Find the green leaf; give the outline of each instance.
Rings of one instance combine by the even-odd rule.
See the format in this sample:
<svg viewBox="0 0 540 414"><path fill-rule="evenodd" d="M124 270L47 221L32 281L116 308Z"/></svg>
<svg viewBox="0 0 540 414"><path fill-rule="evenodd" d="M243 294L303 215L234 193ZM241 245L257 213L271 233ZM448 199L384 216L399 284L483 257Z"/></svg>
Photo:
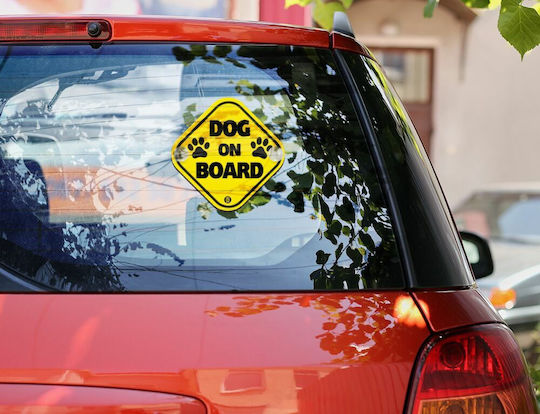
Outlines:
<svg viewBox="0 0 540 414"><path fill-rule="evenodd" d="M288 120L290 117L290 115L286 112L282 113L282 114L277 116L272 119L272 122L276 124L285 124Z"/></svg>
<svg viewBox="0 0 540 414"><path fill-rule="evenodd" d="M339 237L341 233L342 225L339 221L335 220L326 228L328 229L324 232L324 236L330 241L334 244L337 244L337 237Z"/></svg>
<svg viewBox="0 0 540 414"><path fill-rule="evenodd" d="M194 54L190 51L182 47L177 46L172 49L174 55L177 60L182 62L186 65L187 65L195 59L195 58Z"/></svg>
<svg viewBox="0 0 540 414"><path fill-rule="evenodd" d="M340 257L343 251L344 244L342 243L340 243L336 250L334 254L335 254L336 262Z"/></svg>
<svg viewBox="0 0 540 414"><path fill-rule="evenodd" d="M336 182L336 176L331 172L330 172L325 176L325 180L323 184L322 189L323 194L327 197L331 197L335 194Z"/></svg>
<svg viewBox="0 0 540 414"><path fill-rule="evenodd" d="M356 175L353 169L350 164L344 164L340 166L340 169L344 175L350 178L352 178Z"/></svg>
<svg viewBox="0 0 540 414"><path fill-rule="evenodd" d="M323 273L323 269L318 269L316 270L310 274L310 278L311 280L315 280L319 279L322 275Z"/></svg>
<svg viewBox="0 0 540 414"><path fill-rule="evenodd" d="M462 2L466 4L468 7L473 8L488 8L490 5L490 0L462 0Z"/></svg>
<svg viewBox="0 0 540 414"><path fill-rule="evenodd" d="M331 30L333 26L333 19L335 11L345 11L344 5L340 2L336 1L328 2L324 2L321 0L317 0L313 9L313 18L316 23L321 27L327 30Z"/></svg>
<svg viewBox="0 0 540 414"><path fill-rule="evenodd" d="M271 197L270 194L266 193L258 192L257 194L250 199L250 203L255 206L261 206L266 204L270 201Z"/></svg>
<svg viewBox="0 0 540 414"><path fill-rule="evenodd" d="M328 226L332 221L333 219L333 213L331 213L329 208L327 204L320 195L317 195L318 199L320 208L321 208L321 212Z"/></svg>
<svg viewBox="0 0 540 414"><path fill-rule="evenodd" d="M330 256L330 254L326 253L322 250L318 250L316 253L316 263L322 265L323 265L327 263Z"/></svg>
<svg viewBox="0 0 540 414"><path fill-rule="evenodd" d="M216 64L222 64L218 59L217 61L216 57L210 55L206 55L201 58L209 63Z"/></svg>
<svg viewBox="0 0 540 414"><path fill-rule="evenodd" d="M346 9L350 8L353 2L353 0L341 0L341 1L343 5Z"/></svg>
<svg viewBox="0 0 540 414"><path fill-rule="evenodd" d="M194 56L198 56L201 57L206 55L207 54L207 50L205 45L199 44L192 44L190 47L191 51Z"/></svg>
<svg viewBox="0 0 540 414"><path fill-rule="evenodd" d="M261 108L258 108L252 112L257 116L257 118L263 122L265 122L267 118L267 116L266 116Z"/></svg>
<svg viewBox="0 0 540 414"><path fill-rule="evenodd" d="M233 64L235 66L241 68L246 68L247 66L243 64L236 59L228 57L224 59L226 60L226 61Z"/></svg>
<svg viewBox="0 0 540 414"><path fill-rule="evenodd" d="M540 44L540 14L533 8L522 6L520 0L502 0L500 13L498 23L498 28L501 34L520 54L522 59L525 53Z"/></svg>
<svg viewBox="0 0 540 414"><path fill-rule="evenodd" d="M309 172L302 174L298 174L294 171L290 171L286 174L295 182L293 189L305 192L310 192L313 181L313 175Z"/></svg>
<svg viewBox="0 0 540 414"><path fill-rule="evenodd" d="M285 0L285 8L289 8L290 6L297 5L304 7L311 3L312 3L313 0Z"/></svg>
<svg viewBox="0 0 540 414"><path fill-rule="evenodd" d="M320 176L324 175L326 171L326 165L322 162L320 162L309 160L308 159L307 164L308 168L315 174L319 175Z"/></svg>
<svg viewBox="0 0 540 414"><path fill-rule="evenodd" d="M189 125L188 126L195 122L196 118L196 117L192 112L186 111L183 113L183 117L185 125Z"/></svg>
<svg viewBox="0 0 540 414"><path fill-rule="evenodd" d="M268 190L276 192L280 192L285 191L286 187L284 183L282 182L276 182L275 180L271 179L269 180L268 180L264 187L268 189Z"/></svg>
<svg viewBox="0 0 540 414"><path fill-rule="evenodd" d="M304 212L305 207L303 194L301 192L297 191L293 191L287 196L287 200L293 204L294 208L294 212Z"/></svg>
<svg viewBox="0 0 540 414"><path fill-rule="evenodd" d="M426 17L431 18L435 9L438 4L438 0L428 0L428 1L424 8L424 17Z"/></svg>
<svg viewBox="0 0 540 414"><path fill-rule="evenodd" d="M353 204L351 203L349 199L345 198L344 197L342 205L337 205L336 207L336 211L340 218L348 222L354 222L355 218L355 212Z"/></svg>
<svg viewBox="0 0 540 414"><path fill-rule="evenodd" d="M352 260L354 265L356 266L360 266L362 264L363 260L363 256L359 250L349 247L347 247L346 252L347 256Z"/></svg>
<svg viewBox="0 0 540 414"><path fill-rule="evenodd" d="M365 247L372 253L375 249L375 244L373 240L369 234L360 232L358 235L360 240Z"/></svg>
<svg viewBox="0 0 540 414"><path fill-rule="evenodd" d="M319 212L319 197L316 195L314 195L312 199L312 205L315 212Z"/></svg>
<svg viewBox="0 0 540 414"><path fill-rule="evenodd" d="M276 95L270 94L266 94L265 93L264 98L268 104L269 104L272 106L277 106L277 100L275 96Z"/></svg>
<svg viewBox="0 0 540 414"><path fill-rule="evenodd" d="M314 289L322 290L323 289L328 289L327 284L327 272L323 269L318 269L310 274L310 279L313 280L314 284Z"/></svg>
<svg viewBox="0 0 540 414"><path fill-rule="evenodd" d="M342 225L339 221L335 220L334 220L328 228L328 232L336 236L339 236L341 232L342 226Z"/></svg>
<svg viewBox="0 0 540 414"><path fill-rule="evenodd" d="M236 211L240 214L243 214L253 210L254 209L253 205L249 202L245 204L239 209Z"/></svg>
<svg viewBox="0 0 540 414"><path fill-rule="evenodd" d="M216 45L218 46L214 46L213 52L215 56L219 57L223 57L222 58L228 55L232 51L232 47L227 45Z"/></svg>
<svg viewBox="0 0 540 414"><path fill-rule="evenodd" d="M217 213L221 216L227 219L233 219L238 217L235 211L229 211L217 210Z"/></svg>
<svg viewBox="0 0 540 414"><path fill-rule="evenodd" d="M201 217L205 220L209 218L211 214L212 210L209 204L205 202L204 203L200 203L197 207L197 211L201 214Z"/></svg>

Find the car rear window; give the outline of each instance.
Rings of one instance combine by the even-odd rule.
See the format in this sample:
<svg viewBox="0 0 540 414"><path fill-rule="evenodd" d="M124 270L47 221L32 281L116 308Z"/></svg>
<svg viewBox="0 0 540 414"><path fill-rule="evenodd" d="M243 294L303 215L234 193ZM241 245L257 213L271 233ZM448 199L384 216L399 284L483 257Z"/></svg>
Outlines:
<svg viewBox="0 0 540 414"><path fill-rule="evenodd" d="M283 46L175 44L112 44L94 48L88 45L2 46L0 54L1 103L0 128L0 290L7 291L27 290L92 291L213 291L370 289L403 287L403 279L391 222L366 141L330 50ZM250 163L220 162L239 154L239 145L220 145L233 135ZM240 194L238 208L223 205L233 202L226 191ZM195 169L184 168L190 156ZM258 187L251 184L254 177L262 177ZM213 179L210 189L203 178Z"/></svg>

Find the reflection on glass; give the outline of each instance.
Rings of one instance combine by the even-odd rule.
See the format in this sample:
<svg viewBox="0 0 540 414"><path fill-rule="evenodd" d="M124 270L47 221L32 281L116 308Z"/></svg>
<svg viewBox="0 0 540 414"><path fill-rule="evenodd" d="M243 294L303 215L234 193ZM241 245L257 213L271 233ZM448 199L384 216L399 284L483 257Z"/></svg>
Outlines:
<svg viewBox="0 0 540 414"><path fill-rule="evenodd" d="M4 196L0 218L3 224L1 263L16 275L45 288L70 291L355 289L403 286L390 220L370 155L349 98L329 51L296 47L209 46L199 45L108 45L96 50L86 46L42 47L12 47L1 75L5 82L17 82L0 115L1 190ZM218 99L231 96L241 101L282 141L286 152L284 165L243 207L230 213L214 209L176 170L171 161L171 147L178 136ZM22 82L16 72L30 66L36 68Z"/></svg>

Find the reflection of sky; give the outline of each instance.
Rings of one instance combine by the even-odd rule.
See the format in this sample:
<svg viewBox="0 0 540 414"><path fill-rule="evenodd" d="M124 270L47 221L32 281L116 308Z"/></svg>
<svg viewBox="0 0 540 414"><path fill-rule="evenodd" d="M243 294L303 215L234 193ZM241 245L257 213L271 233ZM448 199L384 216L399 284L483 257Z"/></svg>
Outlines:
<svg viewBox="0 0 540 414"><path fill-rule="evenodd" d="M141 0L141 10L143 14L164 15L177 15L195 17L208 17L223 18L227 17L227 9L225 0L199 0L195 1L191 0Z"/></svg>
<svg viewBox="0 0 540 414"><path fill-rule="evenodd" d="M234 49L229 55L237 64L221 59L220 65L200 58L185 65L176 60L169 45L155 46L156 54L134 53L131 45L99 50L101 65L93 62L94 54L71 60L78 49L71 46L51 57L33 56L33 49L15 49L4 70L12 80L28 58L39 67L49 67L52 58L59 69L36 74L36 81L9 100L0 121L7 130L21 132L24 139L6 154L11 158L28 158L36 161L42 169L49 196L50 224L63 225L64 251L70 251L81 245L82 251L70 254L72 258L83 259L92 248L86 227L102 223L107 229L106 237L118 241L119 252L114 255L120 265L132 268L138 266L138 286L158 286L155 271L139 267L145 265L179 267L177 257L182 259L184 274L174 274L193 287L195 278L184 275L186 267L219 266L244 267L244 274L236 269L229 275L213 272L204 283L228 287L260 288L257 276L271 288L311 289L310 273L321 266L313 262L317 250L332 251L336 248L317 231L324 226L309 202L302 213L292 213L286 192L275 194L263 209L256 208L232 220L220 216L176 170L170 162L170 148L179 133L217 99L230 96L240 99L282 140L287 153L296 153L296 158L287 161L272 178L291 189L294 183L288 173L306 174L308 153L297 143L296 114L287 92L289 85L274 69L259 69ZM361 247L360 240L350 244L344 232L335 244L354 248ZM339 255L339 266L348 267L352 262L347 254ZM331 210L342 201L335 196L326 200ZM380 238L370 226L366 231L378 246ZM342 184L355 185L351 178L339 179ZM164 280L171 275L163 271L163 287L172 285ZM316 110L322 110L322 95L315 105ZM57 95L61 82L68 86ZM365 198L370 192L364 187Z"/></svg>
<svg viewBox="0 0 540 414"><path fill-rule="evenodd" d="M114 224L124 223L125 227L119 227L112 233L121 235L122 245L132 242L154 243L165 246L184 258L192 258L196 245L197 259L223 258L245 260L270 255L256 264L265 265L278 263L302 247L314 236L320 225L309 207L303 215L291 214L291 207L283 194L277 202L278 195L263 209L256 209L232 221L214 214L204 220L197 208L204 200L199 198L171 164L162 162L169 158L171 140L178 132L167 132L182 124L182 110L194 104L196 117L217 99L227 95L240 98L253 110L261 109L268 118L267 125L273 125L270 120L286 111L290 116L287 127L297 123L287 95L279 94L273 97L280 104L274 106L243 98L235 88L238 82L249 79L263 89L280 90L288 85L271 70L262 70L246 64L244 69L222 60L220 66L198 59L185 67L170 56L175 63L131 66L124 76L99 83L75 83L61 93L47 115L51 125L45 124L44 114L36 111L43 125L39 129L59 138L57 142L23 144L25 156L30 154L45 167L58 162L63 165L70 190L78 189L77 195L71 194L70 201L81 200L81 196L98 189L86 207L110 215ZM58 89L58 80L54 79L31 87L10 99L2 117L15 120L30 102L42 100L49 103ZM287 162L274 178L291 185L287 172L294 167L297 174L308 171L305 161L296 161L291 165ZM54 213L51 219L61 222L66 218L67 202L51 196ZM155 252L138 249L121 256L152 259ZM81 213L81 217L68 217L73 222L101 222L101 213L91 217ZM64 194L62 181L54 190L49 181L49 193ZM300 148L287 140L285 147L289 151L300 152ZM90 70L86 76L93 79L103 75L99 69L94 75ZM76 126L74 133L65 132L68 125ZM88 130L98 118L98 130ZM297 159L302 160L307 156L302 151ZM53 147L60 153L51 158ZM247 60L232 53L236 59ZM28 125L31 130L36 127L33 123ZM222 242L226 233L227 245ZM65 167L74 169L70 174Z"/></svg>

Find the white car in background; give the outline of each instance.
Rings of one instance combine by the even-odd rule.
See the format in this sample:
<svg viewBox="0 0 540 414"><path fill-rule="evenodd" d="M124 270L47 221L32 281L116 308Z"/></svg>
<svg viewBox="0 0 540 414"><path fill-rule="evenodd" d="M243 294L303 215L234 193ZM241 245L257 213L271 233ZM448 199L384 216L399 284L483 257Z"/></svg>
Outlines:
<svg viewBox="0 0 540 414"><path fill-rule="evenodd" d="M499 311L502 317L511 325L536 323L540 321L540 182L509 183L495 184L475 192L454 211L455 219L459 228L479 234L489 240L495 267L493 275L478 280L478 287Z"/></svg>

